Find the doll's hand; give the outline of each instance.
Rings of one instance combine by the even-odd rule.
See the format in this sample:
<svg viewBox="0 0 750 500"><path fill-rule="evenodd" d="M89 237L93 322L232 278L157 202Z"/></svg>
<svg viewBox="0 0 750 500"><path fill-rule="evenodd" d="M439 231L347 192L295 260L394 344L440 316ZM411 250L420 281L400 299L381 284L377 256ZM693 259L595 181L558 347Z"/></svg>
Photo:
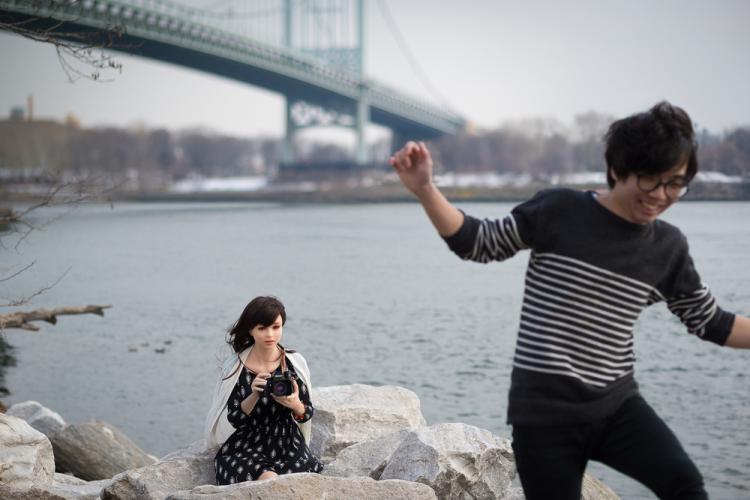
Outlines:
<svg viewBox="0 0 750 500"><path fill-rule="evenodd" d="M265 389L267 384L267 380L272 375L269 373L259 373L253 380L251 386L252 392L259 396L263 393Z"/></svg>
<svg viewBox="0 0 750 500"><path fill-rule="evenodd" d="M287 396L280 396L270 395L275 401L284 406L293 410L296 414L300 416L304 414L305 408L299 397L299 388L297 383L295 379L292 379L293 389L293 393Z"/></svg>

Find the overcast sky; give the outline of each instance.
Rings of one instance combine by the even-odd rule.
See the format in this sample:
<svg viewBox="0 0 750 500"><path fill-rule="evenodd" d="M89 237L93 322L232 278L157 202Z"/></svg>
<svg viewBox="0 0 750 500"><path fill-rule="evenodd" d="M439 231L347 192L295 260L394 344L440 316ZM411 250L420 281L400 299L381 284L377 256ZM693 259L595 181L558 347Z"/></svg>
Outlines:
<svg viewBox="0 0 750 500"><path fill-rule="evenodd" d="M686 108L696 123L714 132L750 123L750 1L742 1L524 1L386 0L408 44L432 84L452 107L480 127L492 127L507 121L527 117L549 117L569 124L576 114L592 110L621 116L645 109L660 99L667 99ZM0 38L0 115L7 115L12 105L25 105L27 95L34 94L36 117L62 119L70 111L86 126L139 124L174 129L198 126L236 135L280 135L283 129L282 98L274 93L195 71L117 54L123 74L112 74L113 83L96 83L84 80L69 83L52 46L1 33ZM366 72L372 77L419 97L434 100L401 53L375 0L368 0ZM183 0L195 5L214 5L216 0Z"/></svg>

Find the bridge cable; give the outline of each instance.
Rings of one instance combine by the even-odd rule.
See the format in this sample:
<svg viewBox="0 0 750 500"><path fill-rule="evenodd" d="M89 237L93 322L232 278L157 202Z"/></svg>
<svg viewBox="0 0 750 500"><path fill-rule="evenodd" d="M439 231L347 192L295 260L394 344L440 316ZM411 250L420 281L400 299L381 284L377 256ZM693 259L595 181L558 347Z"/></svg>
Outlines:
<svg viewBox="0 0 750 500"><path fill-rule="evenodd" d="M386 0L378 0L377 4L391 31L400 49L405 56L413 71L420 81L438 102L449 109L454 109L448 100L438 91L429 78L408 46L404 37L394 19L387 4Z"/></svg>
<svg viewBox="0 0 750 500"><path fill-rule="evenodd" d="M223 7L221 3L234 3L234 0L219 0L206 7L200 8L193 7L186 9L195 14L216 19L227 19L231 20L240 19L248 19L266 17L279 14L283 8L278 7L262 10L239 12L234 11L232 5L226 5L226 11L221 11L213 10Z"/></svg>

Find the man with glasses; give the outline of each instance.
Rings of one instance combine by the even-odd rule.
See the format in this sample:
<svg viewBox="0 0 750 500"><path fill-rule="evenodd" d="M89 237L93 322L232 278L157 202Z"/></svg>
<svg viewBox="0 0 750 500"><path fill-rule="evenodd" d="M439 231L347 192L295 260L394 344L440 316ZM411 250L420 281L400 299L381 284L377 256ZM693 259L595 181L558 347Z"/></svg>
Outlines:
<svg viewBox="0 0 750 500"><path fill-rule="evenodd" d="M657 217L685 194L698 169L693 126L687 112L664 101L644 112L614 122L605 136L608 191L600 194L566 189L546 189L512 210L506 218L478 220L453 207L432 182L432 160L425 144L409 142L389 160L405 186L417 196L435 228L460 258L485 263L509 258L522 249L530 249L519 332L515 350L508 409L508 422L513 425L513 448L526 499L580 499L582 479L588 460L598 460L645 484L661 498L707 499L700 473L668 427L641 396L634 378L633 326L642 310L661 300L686 325L688 332L708 341L732 347L750 348L750 319L721 310L695 270L684 235L675 227Z"/></svg>

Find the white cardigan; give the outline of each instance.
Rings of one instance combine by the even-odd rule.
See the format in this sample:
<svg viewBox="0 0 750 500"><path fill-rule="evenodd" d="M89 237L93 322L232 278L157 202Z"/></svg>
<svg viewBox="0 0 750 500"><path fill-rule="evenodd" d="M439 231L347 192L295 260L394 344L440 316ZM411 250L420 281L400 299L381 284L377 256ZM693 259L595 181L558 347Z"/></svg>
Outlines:
<svg viewBox="0 0 750 500"><path fill-rule="evenodd" d="M211 406L204 425L204 433L207 449L216 449L221 445L235 432L235 428L230 424L227 418L227 403L241 372L239 365L241 358L243 365L252 350L252 346L242 351L239 355L233 354L223 362L220 378L215 387ZM308 366L303 356L298 353L287 353L287 358L293 365L297 374L307 386L308 395L311 391L310 374ZM310 441L311 429L311 422L309 420L303 423L297 422L308 445Z"/></svg>

